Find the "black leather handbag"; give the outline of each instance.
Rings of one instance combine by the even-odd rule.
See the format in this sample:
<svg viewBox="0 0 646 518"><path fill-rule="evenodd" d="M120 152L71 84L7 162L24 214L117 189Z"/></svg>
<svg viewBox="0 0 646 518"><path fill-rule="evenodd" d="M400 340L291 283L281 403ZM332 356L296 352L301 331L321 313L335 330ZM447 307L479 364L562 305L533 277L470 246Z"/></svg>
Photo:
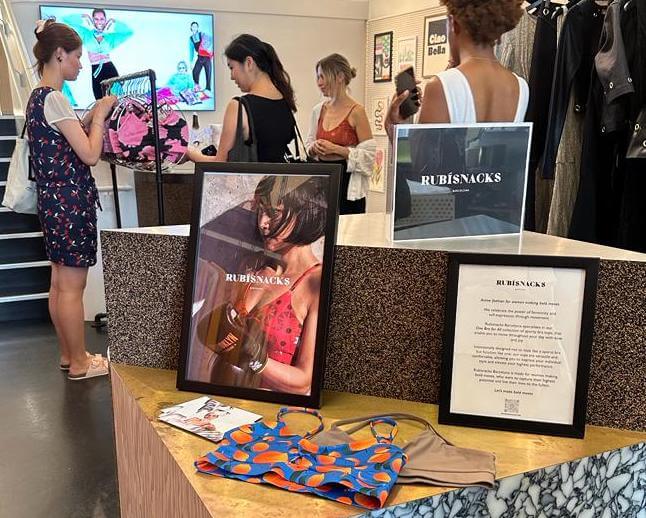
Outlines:
<svg viewBox="0 0 646 518"><path fill-rule="evenodd" d="M631 159L639 158L646 159L646 106L642 108L642 109L635 123L633 132L626 155L626 158Z"/></svg>

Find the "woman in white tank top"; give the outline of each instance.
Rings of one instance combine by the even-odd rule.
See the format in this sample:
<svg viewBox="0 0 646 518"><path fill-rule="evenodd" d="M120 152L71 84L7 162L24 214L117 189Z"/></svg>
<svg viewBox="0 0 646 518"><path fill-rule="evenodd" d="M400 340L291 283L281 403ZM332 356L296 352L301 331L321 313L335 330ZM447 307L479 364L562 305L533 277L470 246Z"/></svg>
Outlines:
<svg viewBox="0 0 646 518"><path fill-rule="evenodd" d="M501 35L515 27L522 15L521 0L439 0L448 8L447 27L451 56L448 69L431 78L425 87L418 120L421 123L523 122L525 115L529 94L527 83L501 65L494 56L494 45ZM391 139L393 125L404 122L399 113L399 106L412 92L405 92L393 99L386 121L386 128Z"/></svg>

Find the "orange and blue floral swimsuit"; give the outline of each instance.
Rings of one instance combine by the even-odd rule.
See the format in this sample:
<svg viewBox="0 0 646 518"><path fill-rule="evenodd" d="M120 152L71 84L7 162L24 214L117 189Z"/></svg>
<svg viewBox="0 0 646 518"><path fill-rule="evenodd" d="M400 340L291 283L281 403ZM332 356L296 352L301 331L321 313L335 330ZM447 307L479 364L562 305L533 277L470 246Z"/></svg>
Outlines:
<svg viewBox="0 0 646 518"><path fill-rule="evenodd" d="M397 432L397 423L389 418L375 419L372 424L373 439L331 446L320 446L307 439L323 429L321 417L317 411L305 409L283 408L278 412L277 421L264 421L239 427L226 433L216 449L196 461L195 466L199 472L248 482L269 484L294 492L311 493L346 504L377 510L384 505L401 469L406 461L406 456L402 449L392 443ZM319 427L301 436L291 432L282 419L284 415L293 412L307 413L316 416L321 422ZM389 437L377 433L374 426L381 423L392 426Z"/></svg>

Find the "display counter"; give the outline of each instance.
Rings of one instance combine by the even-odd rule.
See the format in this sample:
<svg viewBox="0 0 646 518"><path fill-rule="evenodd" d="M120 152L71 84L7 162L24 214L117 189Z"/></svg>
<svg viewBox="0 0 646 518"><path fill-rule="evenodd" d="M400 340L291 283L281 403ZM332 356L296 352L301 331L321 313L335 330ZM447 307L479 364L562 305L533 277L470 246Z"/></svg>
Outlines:
<svg viewBox="0 0 646 518"><path fill-rule="evenodd" d="M527 232L521 237L443 241L408 242L401 248L386 239L389 217L381 214L340 217L332 291L324 383L325 389L428 403L438 403L446 293L448 250L480 252L600 257L587 415L587 423L624 429L646 431L646 388L643 371L646 360L646 304L646 255ZM115 362L156 368L176 369L179 351L188 250L188 226L102 232L102 240L111 356Z"/></svg>
<svg viewBox="0 0 646 518"><path fill-rule="evenodd" d="M422 485L395 486L386 504L387 509L375 512L374 516L500 516L508 510L533 509L535 513L527 516L539 516L541 512L573 516L596 516L599 509L626 510L622 516L636 516L645 497L639 491L646 458L646 433L587 426L585 440L551 437L448 426L437 426L438 432L458 446L495 452L498 483L496 489L470 488L460 490ZM242 516L266 517L307 515L328 517L358 515L367 511L314 496L292 493L276 488L197 474L193 465L196 459L214 448L214 444L156 420L160 409L194 398L195 394L175 390L175 371L119 365L112 363L112 381L121 515L125 518L137 516L173 517ZM335 420L369 413L398 411L415 414L437 424L437 405L330 391L324 391L322 411L326 427ZM275 418L279 405L216 396L219 401L260 414L268 418ZM402 422L397 442L408 440L420 429ZM294 416L294 428L298 430L299 420L310 418ZM469 508L469 513L457 515L457 511ZM303 420L303 430L312 424Z"/></svg>

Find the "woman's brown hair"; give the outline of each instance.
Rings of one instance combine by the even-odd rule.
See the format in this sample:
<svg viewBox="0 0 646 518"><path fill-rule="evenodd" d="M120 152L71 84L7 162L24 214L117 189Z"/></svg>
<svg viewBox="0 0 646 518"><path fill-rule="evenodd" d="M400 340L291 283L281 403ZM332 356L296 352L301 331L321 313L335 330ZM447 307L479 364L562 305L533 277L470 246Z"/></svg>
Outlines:
<svg viewBox="0 0 646 518"><path fill-rule="evenodd" d="M499 39L501 35L513 29L518 23L522 15L521 0L440 0L447 8L448 13L454 17L467 32L476 44L485 45L492 45Z"/></svg>
<svg viewBox="0 0 646 518"><path fill-rule="evenodd" d="M40 28L35 29L35 34L37 41L33 48L33 53L36 59L36 66L39 76L42 76L45 64L50 60L57 48L61 48L66 52L71 52L81 47L82 42L79 36L73 29L66 25L52 20L46 20L41 31L37 32Z"/></svg>
<svg viewBox="0 0 646 518"><path fill-rule="evenodd" d="M317 62L315 69L317 71L320 66L323 75L329 84L333 84L335 81L337 76L341 75L344 79L346 87L352 79L356 77L357 73L356 69L350 65L349 61L343 56L337 53L333 53Z"/></svg>

